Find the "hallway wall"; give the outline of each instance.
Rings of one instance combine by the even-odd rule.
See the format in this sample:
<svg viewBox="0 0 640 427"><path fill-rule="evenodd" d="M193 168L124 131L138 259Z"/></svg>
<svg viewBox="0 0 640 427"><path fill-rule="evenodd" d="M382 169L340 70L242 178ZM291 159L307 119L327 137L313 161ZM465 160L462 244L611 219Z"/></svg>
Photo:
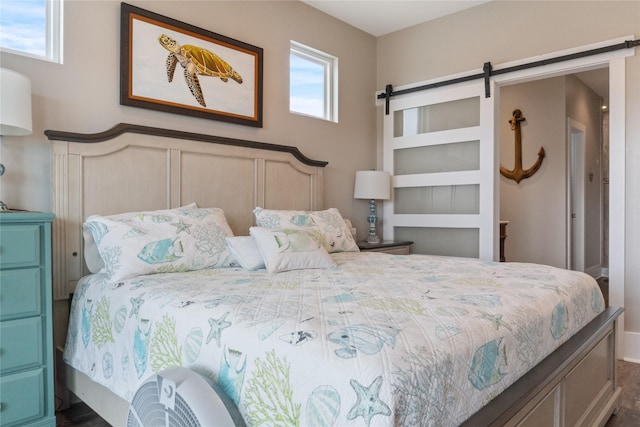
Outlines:
<svg viewBox="0 0 640 427"><path fill-rule="evenodd" d="M502 87L501 92L499 127L501 165L508 169L513 169L515 152L514 134L509 123L514 109L520 109L526 121L521 122L522 136L523 168L527 169L535 163L540 147L544 147L546 154L541 167L534 176L518 182L500 176L500 206L501 220L509 220L505 250L507 261L542 263L564 268L568 266L567 253L567 154L567 120L571 118L585 126L585 173L583 177L585 192L585 264L585 270L594 276L599 276L601 267L602 212L601 207L601 98L576 77L571 75ZM589 178L590 171L594 176Z"/></svg>
<svg viewBox="0 0 640 427"><path fill-rule="evenodd" d="M528 168L535 163L540 146L544 147L546 155L540 168L535 175L518 183L501 175L500 180L500 219L509 221L505 246L506 261L531 262L563 267L566 263L565 244L566 233L565 212L566 191L565 180L566 161L565 138L566 128L565 109L565 77L558 77L521 84L502 87L500 97L500 109L498 134L500 142L500 152L501 166L513 170L515 153L514 134L509 123L514 109L520 109L525 119L521 124L522 138L523 168Z"/></svg>

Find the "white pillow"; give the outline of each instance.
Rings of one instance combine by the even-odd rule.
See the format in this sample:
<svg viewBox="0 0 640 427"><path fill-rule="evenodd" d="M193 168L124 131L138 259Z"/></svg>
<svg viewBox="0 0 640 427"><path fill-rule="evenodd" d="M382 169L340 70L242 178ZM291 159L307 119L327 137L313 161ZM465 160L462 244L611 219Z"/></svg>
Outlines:
<svg viewBox="0 0 640 427"><path fill-rule="evenodd" d="M267 210L256 206L253 212L256 220L256 225L260 227L277 228L301 228L313 233L315 239L320 242L329 253L342 252L358 252L359 248L350 230L338 209L332 208L321 211L272 210Z"/></svg>
<svg viewBox="0 0 640 427"><path fill-rule="evenodd" d="M104 264L103 272L107 273L112 281L148 274L194 270L231 266L234 260L226 244L225 238L233 235L222 210L215 208L202 209L194 208L180 208L171 210L137 212L106 217L96 215L88 217L85 225L92 235Z"/></svg>
<svg viewBox="0 0 640 427"><path fill-rule="evenodd" d="M86 223L82 225L84 244L84 259L88 269L92 273L99 273L104 267L104 262L98 250L93 234L100 236L102 231L99 228L92 232L89 227L93 226Z"/></svg>
<svg viewBox="0 0 640 427"><path fill-rule="evenodd" d="M291 270L302 269L330 268L337 266L332 258L309 230L299 228L279 229L259 227L251 227L250 232L261 254L268 272L273 273Z"/></svg>
<svg viewBox="0 0 640 427"><path fill-rule="evenodd" d="M99 273L104 267L104 262L100 254L93 235L95 234L98 238L99 241L106 231L102 225L95 223L90 223L85 222L82 226L84 243L84 259L88 269L92 273ZM108 218L115 219L125 219L139 215L139 212L130 212L108 216ZM197 208L197 203L191 203L178 209L188 209ZM90 230L90 227L95 227L95 230Z"/></svg>
<svg viewBox="0 0 640 427"><path fill-rule="evenodd" d="M265 263L253 237L251 236L235 236L233 237L226 237L226 241L230 251L242 268L249 270L257 270L265 267Z"/></svg>

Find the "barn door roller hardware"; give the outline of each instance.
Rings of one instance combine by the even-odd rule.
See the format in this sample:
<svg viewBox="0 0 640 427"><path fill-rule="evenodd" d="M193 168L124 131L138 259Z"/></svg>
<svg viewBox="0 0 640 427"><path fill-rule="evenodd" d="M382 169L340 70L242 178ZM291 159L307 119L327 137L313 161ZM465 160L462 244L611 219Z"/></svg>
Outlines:
<svg viewBox="0 0 640 427"><path fill-rule="evenodd" d="M494 76L556 63L609 52L624 49L630 49L640 45L640 40L628 40L623 42L603 47L541 60L519 65L496 70L493 70L490 62L485 62L483 66L483 72L467 76L442 81L419 86L411 88L394 91L391 84L386 85L385 91L377 95L377 99L385 99L385 114L389 115L389 103L391 97L454 84L465 82L482 78L485 82L485 97L490 97L490 77Z"/></svg>

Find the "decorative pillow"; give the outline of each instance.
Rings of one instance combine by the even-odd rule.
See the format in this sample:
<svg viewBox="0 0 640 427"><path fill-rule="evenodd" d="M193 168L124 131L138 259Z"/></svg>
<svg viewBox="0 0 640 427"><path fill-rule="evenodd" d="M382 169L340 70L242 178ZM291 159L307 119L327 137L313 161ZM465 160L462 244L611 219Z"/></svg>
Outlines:
<svg viewBox="0 0 640 427"><path fill-rule="evenodd" d="M85 222L82 227L83 231L84 247L84 257L85 263L91 273L99 273L105 266L93 236L94 231L98 236L102 237L101 227L91 223ZM108 216L107 218L122 220L137 216L141 212L129 212ZM177 209L188 209L197 208L197 204L194 202ZM99 227L93 231L89 227Z"/></svg>
<svg viewBox="0 0 640 427"><path fill-rule="evenodd" d="M148 274L196 270L210 268L231 266L234 259L226 245L225 238L233 235L222 210L215 208L202 209L185 207L169 210L135 212L105 217L96 215L90 216L83 225L92 235L104 264L103 271L109 275L110 280L118 280Z"/></svg>
<svg viewBox="0 0 640 427"><path fill-rule="evenodd" d="M359 249L348 226L339 211L335 208L319 211L274 210L268 210L258 207L253 210L256 220L256 225L260 227L277 228L303 228L314 234L315 239L320 242L329 253L342 252L358 252Z"/></svg>
<svg viewBox="0 0 640 427"><path fill-rule="evenodd" d="M302 269L328 268L336 266L334 261L324 248L315 238L314 233L309 230L300 228L289 228L279 229L259 227L251 227L250 232L262 256L268 272L273 273L291 270Z"/></svg>
<svg viewBox="0 0 640 427"><path fill-rule="evenodd" d="M234 237L226 237L226 241L230 251L242 268L249 270L257 270L265 267L265 263L253 237L249 236L236 236Z"/></svg>

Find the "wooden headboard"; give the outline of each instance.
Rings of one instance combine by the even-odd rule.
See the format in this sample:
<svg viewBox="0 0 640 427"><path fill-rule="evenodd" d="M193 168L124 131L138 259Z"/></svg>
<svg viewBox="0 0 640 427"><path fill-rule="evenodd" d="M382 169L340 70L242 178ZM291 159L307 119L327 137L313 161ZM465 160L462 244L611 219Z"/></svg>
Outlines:
<svg viewBox="0 0 640 427"><path fill-rule="evenodd" d="M56 216L53 227L53 277L54 299L66 299L80 278L87 273L83 255L82 224L87 216L94 214L108 215L124 212L173 208L195 202L201 207L218 207L223 209L230 225L236 235L246 235L254 221L252 208L314 210L323 209L323 169L327 162L312 160L304 156L295 147L242 140L128 124L120 124L107 131L94 134L82 134L49 130L44 133L52 142L52 190L53 210Z"/></svg>

